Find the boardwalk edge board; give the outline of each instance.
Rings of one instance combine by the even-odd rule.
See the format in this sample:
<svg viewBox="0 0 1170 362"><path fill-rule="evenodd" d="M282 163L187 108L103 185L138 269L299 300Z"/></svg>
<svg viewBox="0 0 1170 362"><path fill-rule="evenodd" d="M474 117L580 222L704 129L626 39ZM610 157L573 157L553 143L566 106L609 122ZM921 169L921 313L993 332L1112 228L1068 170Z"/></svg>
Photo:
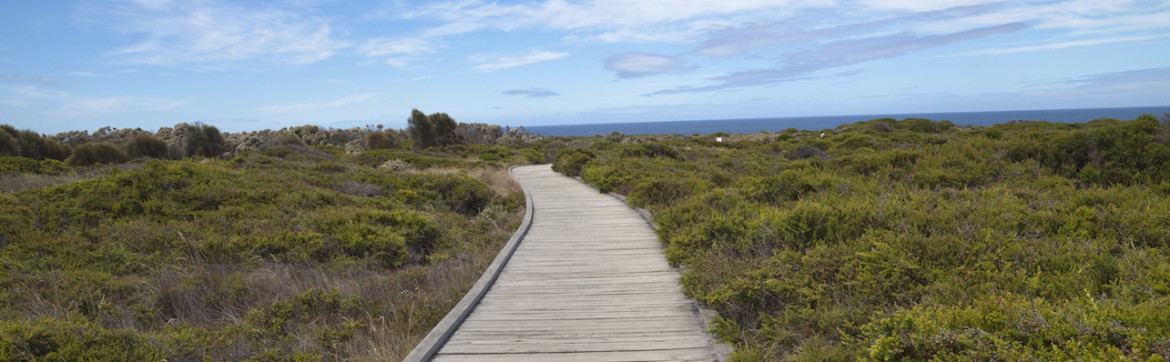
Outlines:
<svg viewBox="0 0 1170 362"><path fill-rule="evenodd" d="M460 301L426 336L410 353L403 362L430 361L434 356L458 329L488 292L512 256L531 226L534 212L533 207L533 198L528 188L522 186L526 201L526 210L523 222L481 277ZM511 176L513 171L518 166L514 166L508 169Z"/></svg>

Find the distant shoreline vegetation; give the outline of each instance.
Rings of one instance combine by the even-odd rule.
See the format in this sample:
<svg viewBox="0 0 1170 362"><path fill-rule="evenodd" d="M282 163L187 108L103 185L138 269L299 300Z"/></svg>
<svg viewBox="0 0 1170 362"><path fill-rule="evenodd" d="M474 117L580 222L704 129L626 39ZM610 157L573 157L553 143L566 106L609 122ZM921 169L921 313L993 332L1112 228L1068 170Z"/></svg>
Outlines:
<svg viewBox="0 0 1170 362"><path fill-rule="evenodd" d="M677 134L748 133L754 133L764 130L774 132L789 128L808 130L820 130L866 120L884 118L923 118L939 121L946 120L960 126L987 126L1021 120L1061 123L1081 123L1101 118L1134 119L1143 114L1160 115L1170 110L1170 106L1151 106L1145 107L1031 110L977 112L926 112L916 113L764 118L708 120L667 121L531 126L525 128L541 136L582 136L605 135L611 133L655 135Z"/></svg>

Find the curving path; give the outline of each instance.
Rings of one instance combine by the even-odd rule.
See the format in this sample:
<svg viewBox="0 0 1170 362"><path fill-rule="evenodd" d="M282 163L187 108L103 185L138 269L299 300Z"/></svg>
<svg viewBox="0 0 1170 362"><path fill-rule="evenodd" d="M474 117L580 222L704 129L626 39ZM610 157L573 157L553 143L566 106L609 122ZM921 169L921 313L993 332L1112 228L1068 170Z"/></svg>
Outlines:
<svg viewBox="0 0 1170 362"><path fill-rule="evenodd" d="M413 352L406 360L463 361L638 361L667 360L708 361L721 359L710 337L706 335L695 304L683 295L678 284L679 273L666 262L660 245L649 224L622 201L601 193L579 181L554 172L549 165L515 167L511 174L524 186L529 205L526 221L477 285Z"/></svg>

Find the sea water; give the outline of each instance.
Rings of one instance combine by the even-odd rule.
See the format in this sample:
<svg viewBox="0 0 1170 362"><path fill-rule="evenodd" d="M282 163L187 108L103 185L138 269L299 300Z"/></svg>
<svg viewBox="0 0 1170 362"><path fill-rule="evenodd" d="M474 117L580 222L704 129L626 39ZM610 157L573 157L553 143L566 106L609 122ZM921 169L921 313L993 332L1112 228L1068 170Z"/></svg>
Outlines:
<svg viewBox="0 0 1170 362"><path fill-rule="evenodd" d="M532 133L547 136L582 136L605 135L614 132L625 134L708 134L720 132L733 133L755 133L761 131L775 132L791 128L806 130L823 130L835 128L839 125L889 117L901 120L914 117L939 121L946 120L958 125L986 126L1020 120L1071 123L1085 122L1100 118L1114 118L1124 120L1131 120L1145 113L1161 117L1170 110L1170 106L1152 106L1147 107L1077 109L934 113L831 116L742 119L617 123L543 126L524 127Z"/></svg>

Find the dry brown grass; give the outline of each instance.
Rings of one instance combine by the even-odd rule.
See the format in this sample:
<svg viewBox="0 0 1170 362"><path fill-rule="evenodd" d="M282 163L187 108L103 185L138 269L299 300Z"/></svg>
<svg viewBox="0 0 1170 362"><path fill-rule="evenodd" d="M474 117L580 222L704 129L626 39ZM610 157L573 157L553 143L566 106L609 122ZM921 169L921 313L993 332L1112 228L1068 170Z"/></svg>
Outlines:
<svg viewBox="0 0 1170 362"><path fill-rule="evenodd" d="M25 190L56 186L87 179L104 176L105 172L92 171L87 172L72 172L57 174L38 174L16 173L0 174L0 193L13 193Z"/></svg>
<svg viewBox="0 0 1170 362"><path fill-rule="evenodd" d="M451 167L433 167L435 168L417 169L406 169L401 172L411 174L457 175L463 173L470 177L486 183L491 190L504 197L523 192L522 187L508 174L508 170L504 169L488 167L467 169L463 169Z"/></svg>

